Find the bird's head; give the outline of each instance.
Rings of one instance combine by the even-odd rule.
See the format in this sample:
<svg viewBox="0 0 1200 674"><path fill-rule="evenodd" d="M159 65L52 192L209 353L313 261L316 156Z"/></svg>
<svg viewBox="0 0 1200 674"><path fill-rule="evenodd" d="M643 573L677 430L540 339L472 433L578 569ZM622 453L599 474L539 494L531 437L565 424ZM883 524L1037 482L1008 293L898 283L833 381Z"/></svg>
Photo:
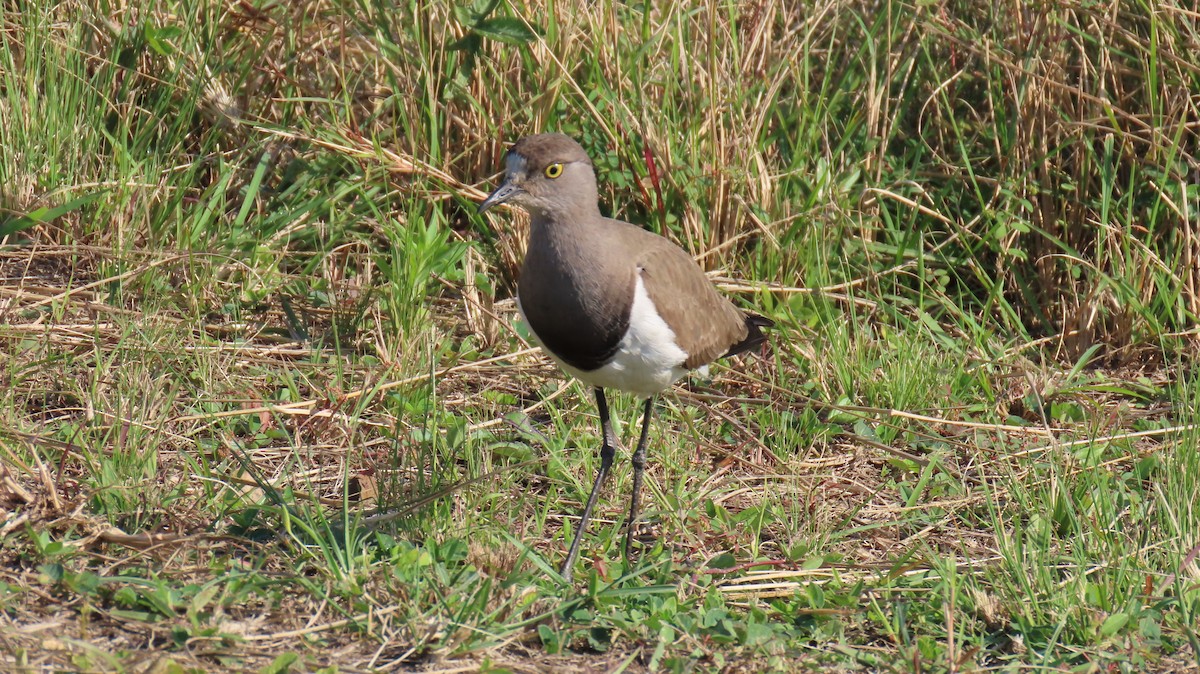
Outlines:
<svg viewBox="0 0 1200 674"><path fill-rule="evenodd" d="M509 203L523 208L535 216L597 208L597 189L592 163L583 148L570 137L560 134L540 134L522 138L508 151L503 181L478 207L480 214L500 203Z"/></svg>

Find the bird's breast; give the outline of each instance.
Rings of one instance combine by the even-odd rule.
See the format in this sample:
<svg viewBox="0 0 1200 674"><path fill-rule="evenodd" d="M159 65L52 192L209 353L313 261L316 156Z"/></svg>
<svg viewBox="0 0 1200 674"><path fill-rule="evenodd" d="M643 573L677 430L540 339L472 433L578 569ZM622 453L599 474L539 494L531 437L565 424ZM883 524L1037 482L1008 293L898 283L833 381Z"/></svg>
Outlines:
<svg viewBox="0 0 1200 674"><path fill-rule="evenodd" d="M621 390L648 397L668 388L688 371L683 365L689 355L679 346L674 332L659 313L645 288L640 273L635 273L633 287L626 292L628 309L619 332L607 333L606 340L594 339L588 334L597 328L592 314L576 307L574 302L564 298L558 312L548 311L540 300L546 300L537 292L526 292L524 277L518 299L519 310L545 351L564 371L590 385Z"/></svg>

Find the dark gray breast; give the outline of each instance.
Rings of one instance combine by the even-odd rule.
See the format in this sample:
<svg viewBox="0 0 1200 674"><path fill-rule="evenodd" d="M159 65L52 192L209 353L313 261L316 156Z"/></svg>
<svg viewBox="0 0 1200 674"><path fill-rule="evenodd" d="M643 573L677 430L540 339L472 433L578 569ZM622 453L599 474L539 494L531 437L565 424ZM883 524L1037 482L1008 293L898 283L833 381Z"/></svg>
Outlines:
<svg viewBox="0 0 1200 674"><path fill-rule="evenodd" d="M635 280L635 268L629 264L611 264L595 256L584 258L590 252L584 247L576 245L554 250L550 242L533 237L523 265L518 291L522 311L526 320L542 345L562 361L582 371L592 371L605 365L615 354L629 326Z"/></svg>

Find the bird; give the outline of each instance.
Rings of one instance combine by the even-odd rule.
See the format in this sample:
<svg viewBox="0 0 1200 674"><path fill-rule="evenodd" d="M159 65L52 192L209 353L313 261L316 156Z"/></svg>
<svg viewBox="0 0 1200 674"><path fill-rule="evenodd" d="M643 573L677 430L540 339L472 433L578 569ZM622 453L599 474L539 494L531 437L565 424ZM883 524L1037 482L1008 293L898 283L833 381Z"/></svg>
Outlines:
<svg viewBox="0 0 1200 674"><path fill-rule="evenodd" d="M560 575L570 583L587 526L616 452L605 389L616 389L644 398L640 436L631 458L633 478L624 550L628 560L639 509L654 397L694 370L720 358L750 351L767 341L763 329L775 325L769 318L743 311L718 292L692 257L669 239L632 224L601 215L594 165L582 146L566 134L546 133L521 137L506 154L502 182L477 207L480 214L502 203L523 208L531 217L528 245L518 280L517 309L540 347L563 371L593 388L601 427L600 465Z"/></svg>

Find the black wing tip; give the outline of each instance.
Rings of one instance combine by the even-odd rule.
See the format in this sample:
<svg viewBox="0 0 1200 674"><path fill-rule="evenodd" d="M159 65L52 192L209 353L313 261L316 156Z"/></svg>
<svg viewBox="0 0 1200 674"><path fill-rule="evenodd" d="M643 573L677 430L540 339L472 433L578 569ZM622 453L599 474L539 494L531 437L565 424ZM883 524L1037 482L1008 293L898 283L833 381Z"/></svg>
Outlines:
<svg viewBox="0 0 1200 674"><path fill-rule="evenodd" d="M762 328L770 328L775 326L775 321L756 314L745 313L745 322L747 329L747 335L744 339L730 347L725 357L731 356L746 352L759 346L767 340L767 336L762 332Z"/></svg>
<svg viewBox="0 0 1200 674"><path fill-rule="evenodd" d="M771 328L775 326L775 322L773 320L757 314L747 313L746 315L746 322L748 329L753 331L759 328Z"/></svg>

